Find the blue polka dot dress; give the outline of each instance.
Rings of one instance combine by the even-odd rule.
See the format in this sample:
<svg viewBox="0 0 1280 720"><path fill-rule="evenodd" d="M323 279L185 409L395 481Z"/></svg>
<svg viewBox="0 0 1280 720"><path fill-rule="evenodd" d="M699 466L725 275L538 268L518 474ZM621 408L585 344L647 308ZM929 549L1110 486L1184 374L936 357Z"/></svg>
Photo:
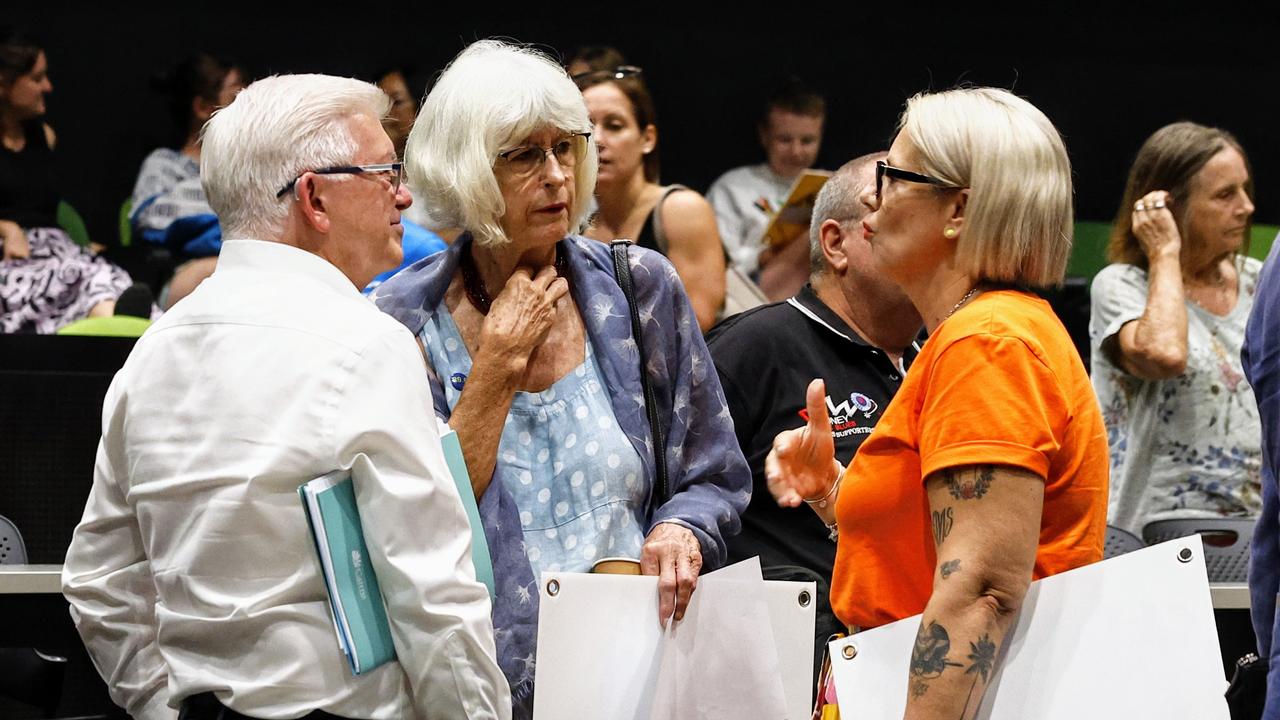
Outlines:
<svg viewBox="0 0 1280 720"><path fill-rule="evenodd" d="M514 497L522 525L524 549L537 578L542 571L589 572L597 562L615 559L638 560L644 537L643 510L647 497L640 458L617 422L589 341L583 363L542 392L516 392L500 439L495 476ZM452 317L442 304L420 334L433 368L449 368L445 383L446 399L452 411L471 370L471 359Z"/></svg>

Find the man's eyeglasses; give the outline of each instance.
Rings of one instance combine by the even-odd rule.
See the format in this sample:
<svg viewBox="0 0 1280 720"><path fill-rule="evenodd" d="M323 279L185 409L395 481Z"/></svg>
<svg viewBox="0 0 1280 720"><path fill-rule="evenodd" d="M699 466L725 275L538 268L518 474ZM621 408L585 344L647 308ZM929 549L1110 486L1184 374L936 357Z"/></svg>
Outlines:
<svg viewBox="0 0 1280 720"><path fill-rule="evenodd" d="M642 68L632 65L621 65L611 69L588 70L572 75L570 79L580 86L587 84L642 75Z"/></svg>
<svg viewBox="0 0 1280 720"><path fill-rule="evenodd" d="M373 174L386 176L390 183L393 193L397 192L403 178L403 162L398 162L376 164L328 167L307 171L316 174L323 175L346 174ZM307 173L301 173L277 192L276 199L281 198L293 189L300 178Z"/></svg>
<svg viewBox="0 0 1280 720"><path fill-rule="evenodd" d="M529 177L540 171L549 155L553 155L562 169L570 170L575 167L579 151L592 134L588 132L575 132L564 137L548 148L536 145L521 146L499 153L496 158L505 163L513 174L520 177Z"/></svg>
<svg viewBox="0 0 1280 720"><path fill-rule="evenodd" d="M883 161L877 161L875 177L876 203L878 208L882 200L883 177L887 176L896 179L916 183L927 184L946 189L959 189L958 187L942 180L931 176L914 172L889 165Z"/></svg>

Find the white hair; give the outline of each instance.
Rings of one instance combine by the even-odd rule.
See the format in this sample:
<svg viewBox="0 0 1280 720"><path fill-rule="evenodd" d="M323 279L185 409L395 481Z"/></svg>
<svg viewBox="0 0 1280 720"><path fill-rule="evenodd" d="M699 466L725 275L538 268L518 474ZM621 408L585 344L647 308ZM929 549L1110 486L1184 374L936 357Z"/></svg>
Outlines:
<svg viewBox="0 0 1280 720"><path fill-rule="evenodd" d="M273 76L255 82L242 90L231 104L215 113L203 128L200 175L209 204L218 215L225 238L279 239L294 196L275 197L280 189L304 172L324 167L351 163L358 149L350 134L349 118L363 113L380 120L391 106L385 93L372 84L352 79L314 74Z"/></svg>
<svg viewBox="0 0 1280 720"><path fill-rule="evenodd" d="M499 223L506 209L493 168L498 153L522 141L547 125L568 132L591 132L591 125L581 92L559 65L538 50L485 39L468 46L447 67L425 99L405 146L406 179L431 216L442 225L468 229L482 246L508 243ZM594 141L578 144L574 171L575 197L570 219L570 230L579 230L586 219L597 173L597 155Z"/></svg>
<svg viewBox="0 0 1280 720"><path fill-rule="evenodd" d="M976 279L1044 287L1061 284L1070 254L1073 225L1073 194L1070 164L1060 133L1040 110L1025 100L1003 89L977 87L916 95L909 100L899 125L920 151L924 171L951 185L970 188L962 231L956 247L959 263Z"/></svg>

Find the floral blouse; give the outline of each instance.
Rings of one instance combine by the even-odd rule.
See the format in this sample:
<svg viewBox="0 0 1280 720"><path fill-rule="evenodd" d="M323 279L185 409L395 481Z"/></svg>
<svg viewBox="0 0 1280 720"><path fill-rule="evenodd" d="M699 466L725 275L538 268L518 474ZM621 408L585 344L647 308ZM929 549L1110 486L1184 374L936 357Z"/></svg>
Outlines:
<svg viewBox="0 0 1280 720"><path fill-rule="evenodd" d="M1146 270L1131 265L1114 263L1101 271L1093 281L1090 332L1093 383L1108 432L1112 476L1108 522L1141 536L1143 525L1156 520L1224 516L1255 516L1260 512L1261 430L1254 394L1244 376L1240 355L1246 322L1252 308L1261 262L1241 255L1237 260L1239 294L1236 306L1225 316L1216 315L1187 300L1188 346L1187 368L1181 376L1165 380L1142 380L1114 365L1100 349L1104 340L1118 332L1125 323L1140 318L1145 310L1148 287Z"/></svg>

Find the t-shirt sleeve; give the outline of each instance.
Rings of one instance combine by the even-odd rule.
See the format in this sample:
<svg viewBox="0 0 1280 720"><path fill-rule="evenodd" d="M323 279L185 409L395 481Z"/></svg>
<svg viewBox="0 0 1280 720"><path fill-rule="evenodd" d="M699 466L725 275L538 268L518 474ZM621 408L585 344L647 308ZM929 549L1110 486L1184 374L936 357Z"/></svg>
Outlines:
<svg viewBox="0 0 1280 720"><path fill-rule="evenodd" d="M922 478L942 469L971 465L1001 465L1019 467L1046 478L1071 418L1067 398L1056 376L1041 358L1020 338L979 333L959 340L945 349L933 365L920 411L920 450Z"/></svg>
<svg viewBox="0 0 1280 720"><path fill-rule="evenodd" d="M1130 265L1113 264L1098 273L1091 286L1091 316L1089 329L1091 345L1095 348L1100 347L1103 341L1115 334L1126 323L1140 318L1145 311L1148 293L1147 277L1145 271Z"/></svg>

